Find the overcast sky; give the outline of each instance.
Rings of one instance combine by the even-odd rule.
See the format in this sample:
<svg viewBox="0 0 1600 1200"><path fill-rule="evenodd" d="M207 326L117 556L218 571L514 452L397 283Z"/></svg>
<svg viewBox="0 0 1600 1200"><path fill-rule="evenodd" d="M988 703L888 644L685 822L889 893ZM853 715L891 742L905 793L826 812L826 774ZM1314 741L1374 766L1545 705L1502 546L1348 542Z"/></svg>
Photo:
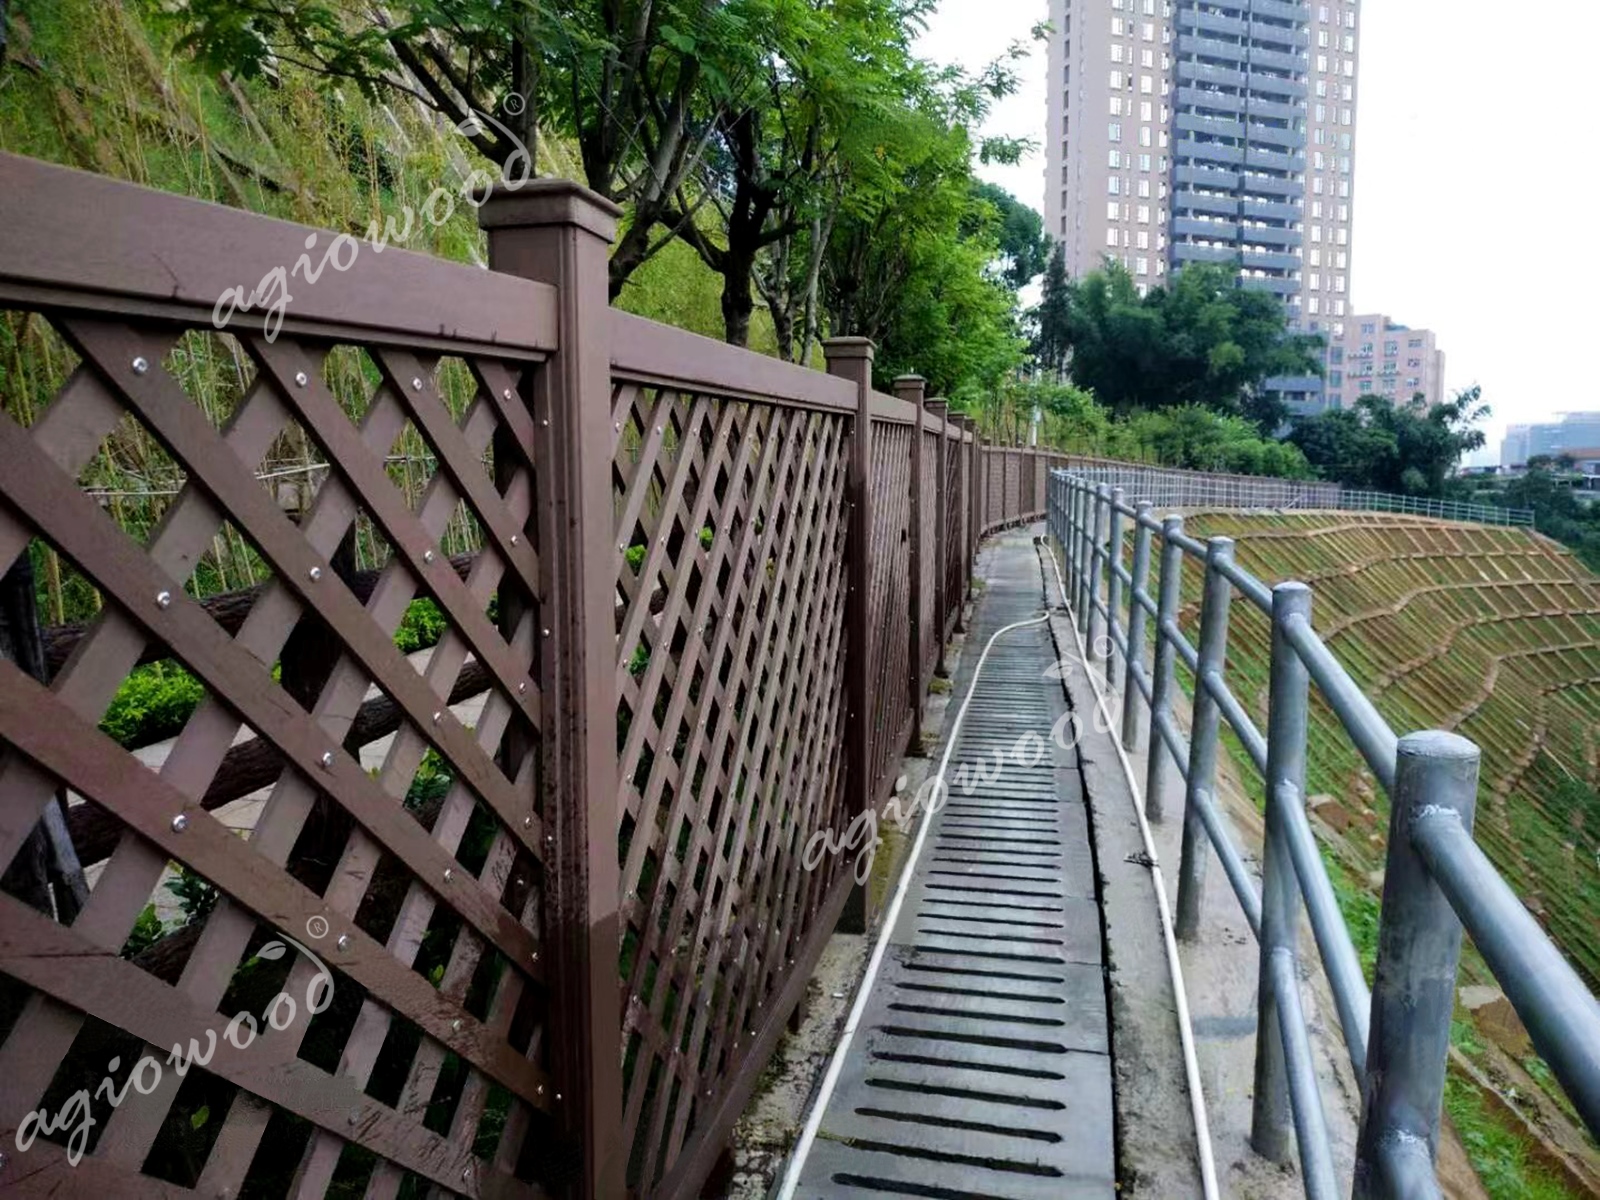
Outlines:
<svg viewBox="0 0 1600 1200"><path fill-rule="evenodd" d="M1362 9L1351 287L1356 312L1382 311L1401 323L1434 329L1445 352L1447 389L1480 384L1495 416L1487 427L1493 459L1506 423L1543 420L1558 411L1600 408L1600 389L1588 364L1599 330L1600 246L1594 232L1600 185L1595 146L1595 47L1600 44L1600 5L1593 0L1565 0L1521 10L1478 0L1369 0ZM945 0L919 45L924 56L977 68L1048 15L1044 0ZM993 108L987 132L1030 137L1041 149L1017 167L983 167L980 172L1042 211L1044 178L1045 65L1043 44L1035 44L1018 93Z"/></svg>

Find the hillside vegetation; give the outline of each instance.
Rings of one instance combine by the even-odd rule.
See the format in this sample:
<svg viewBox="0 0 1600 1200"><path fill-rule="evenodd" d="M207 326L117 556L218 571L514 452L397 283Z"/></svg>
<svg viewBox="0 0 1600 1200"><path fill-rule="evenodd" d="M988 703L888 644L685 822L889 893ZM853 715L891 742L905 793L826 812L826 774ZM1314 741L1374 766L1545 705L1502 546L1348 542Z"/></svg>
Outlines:
<svg viewBox="0 0 1600 1200"><path fill-rule="evenodd" d="M1564 548L1533 532L1366 513L1323 512L1292 514L1191 514L1185 528L1197 537L1232 536L1240 564L1268 583L1298 578L1314 587L1314 625L1398 734L1429 727L1456 730L1483 749L1475 837L1592 989L1600 982L1600 619L1600 579ZM1315 687L1307 783L1342 906L1370 974L1389 816L1386 798ZM1236 598L1230 627L1228 679L1262 729L1267 729L1269 622L1252 606ZM1507 1169L1465 1126L1481 1115L1466 1086L1457 1086L1451 1113L1492 1196L1563 1194L1533 1190L1538 1173ZM1496 1059L1497 1088L1515 1102L1519 1091L1555 1091L1545 1064L1526 1054L1513 1064ZM1475 1065L1484 1065L1486 1038L1463 1012L1452 1040ZM1197 632L1200 571L1186 570L1183 622L1192 637ZM1254 766L1234 742L1236 771L1259 806L1263 795ZM1470 946L1463 960L1463 983L1492 981ZM1506 1147L1517 1144L1492 1120L1481 1137ZM1592 1154L1579 1132L1567 1148ZM1549 1125L1530 1109L1532 1123Z"/></svg>

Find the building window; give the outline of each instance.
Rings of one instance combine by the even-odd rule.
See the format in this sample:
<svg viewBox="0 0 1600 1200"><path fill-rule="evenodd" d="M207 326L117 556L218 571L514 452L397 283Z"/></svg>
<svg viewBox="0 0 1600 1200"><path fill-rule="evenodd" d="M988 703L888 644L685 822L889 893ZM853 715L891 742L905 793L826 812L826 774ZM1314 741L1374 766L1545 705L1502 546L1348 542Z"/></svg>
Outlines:
<svg viewBox="0 0 1600 1200"><path fill-rule="evenodd" d="M1139 223L1146 224L1149 222L1150 210L1150 206L1141 204L1137 206L1137 219Z"/></svg>
<svg viewBox="0 0 1600 1200"><path fill-rule="evenodd" d="M1120 203L1114 200L1107 203L1107 217L1111 220L1117 220L1120 215Z"/></svg>
<svg viewBox="0 0 1600 1200"><path fill-rule="evenodd" d="M1136 274L1142 276L1149 275L1148 264L1148 259L1143 256L1136 257Z"/></svg>
<svg viewBox="0 0 1600 1200"><path fill-rule="evenodd" d="M1121 124L1118 122L1110 122L1108 125L1108 141L1115 143L1120 142L1121 138Z"/></svg>
<svg viewBox="0 0 1600 1200"><path fill-rule="evenodd" d="M1122 112L1122 99L1118 96L1111 96L1108 103L1110 116L1120 116Z"/></svg>
<svg viewBox="0 0 1600 1200"><path fill-rule="evenodd" d="M1107 182L1107 191L1109 195L1120 195L1120 176L1113 175L1108 177Z"/></svg>
<svg viewBox="0 0 1600 1200"><path fill-rule="evenodd" d="M1312 296L1307 303L1308 312L1313 315L1319 314L1320 309L1320 302L1317 296Z"/></svg>
<svg viewBox="0 0 1600 1200"><path fill-rule="evenodd" d="M1139 143L1142 147L1151 147L1151 130L1149 126L1141 126L1140 130Z"/></svg>
<svg viewBox="0 0 1600 1200"><path fill-rule="evenodd" d="M1121 152L1114 148L1108 151L1108 167L1115 169L1121 167Z"/></svg>
<svg viewBox="0 0 1600 1200"><path fill-rule="evenodd" d="M1106 241L1108 246L1115 247L1117 244L1117 232L1115 228L1108 228Z"/></svg>

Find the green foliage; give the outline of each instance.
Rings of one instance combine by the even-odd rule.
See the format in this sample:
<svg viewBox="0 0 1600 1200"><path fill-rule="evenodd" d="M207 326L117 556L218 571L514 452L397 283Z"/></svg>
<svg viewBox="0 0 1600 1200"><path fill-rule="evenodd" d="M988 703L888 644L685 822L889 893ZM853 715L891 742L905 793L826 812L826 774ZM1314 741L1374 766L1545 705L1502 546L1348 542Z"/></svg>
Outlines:
<svg viewBox="0 0 1600 1200"><path fill-rule="evenodd" d="M430 747L426 752L409 786L404 802L407 809L413 812L420 812L446 795L454 781L454 775L448 762Z"/></svg>
<svg viewBox="0 0 1600 1200"><path fill-rule="evenodd" d="M395 644L402 653L408 654L434 646L449 627L447 619L434 601L426 597L411 602L394 637Z"/></svg>
<svg viewBox="0 0 1600 1200"><path fill-rule="evenodd" d="M1450 1073L1446 1079L1444 1107L1456 1129L1484 1188L1493 1200L1566 1200L1574 1194L1560 1182L1528 1161L1526 1145L1520 1137L1489 1112L1486 1103L1472 1084Z"/></svg>
<svg viewBox="0 0 1600 1200"><path fill-rule="evenodd" d="M1007 417L1025 424L1036 409L1041 415L1043 443L1069 451L1128 460L1148 461L1190 469L1294 478L1311 478L1311 467L1296 447L1262 436L1249 420L1196 406L1133 412L1118 420L1088 392L1073 385L1037 382L1014 384L1004 390L999 423L1004 430Z"/></svg>
<svg viewBox="0 0 1600 1200"><path fill-rule="evenodd" d="M1141 297L1130 273L1110 259L1104 267L1068 284L1051 315L1051 339L1063 338L1071 354L1070 373L1074 382L1091 390L1119 416L1140 408L1201 405L1226 413L1249 416L1270 431L1282 415L1258 394L1261 382L1270 376L1313 374L1321 371L1310 339L1289 334L1285 309L1271 293L1239 286L1231 269L1215 264L1189 264L1164 287L1154 287ZM1053 356L1058 342L1046 338L1044 345Z"/></svg>
<svg viewBox="0 0 1600 1200"><path fill-rule="evenodd" d="M1054 244L1044 231L1042 216L997 185L984 181L976 181L973 185L974 196L982 204L988 206L996 220L999 249L998 263L1002 277L1013 290L1023 288L1045 271L1051 258Z"/></svg>
<svg viewBox="0 0 1600 1200"><path fill-rule="evenodd" d="M1338 409L1294 420L1289 439L1323 475L1352 488L1440 498L1452 489L1450 477L1462 456L1483 446L1484 434L1475 424L1490 415L1487 406L1480 404L1481 389L1474 387L1460 392L1454 399L1429 409L1417 401L1398 406L1378 395L1362 395L1351 409Z"/></svg>
<svg viewBox="0 0 1600 1200"><path fill-rule="evenodd" d="M158 661L135 668L123 682L100 724L100 729L125 747L133 748L176 736L206 693L203 685L174 661Z"/></svg>
<svg viewBox="0 0 1600 1200"><path fill-rule="evenodd" d="M146 904L140 913L130 934L121 951L121 957L132 959L154 944L163 936L163 926L153 904Z"/></svg>
<svg viewBox="0 0 1600 1200"><path fill-rule="evenodd" d="M1503 489L1477 493L1472 499L1511 508L1531 509L1534 513L1536 530L1567 545L1591 570L1600 571L1600 506L1581 502L1573 492L1570 479L1563 477L1556 463L1547 459L1542 461L1531 461L1524 476L1509 481ZM1589 819L1600 820L1600 813Z"/></svg>
<svg viewBox="0 0 1600 1200"><path fill-rule="evenodd" d="M219 893L211 884L182 864L177 864L175 876L167 882L166 887L176 898L185 916L185 923L192 923L203 918L214 909Z"/></svg>

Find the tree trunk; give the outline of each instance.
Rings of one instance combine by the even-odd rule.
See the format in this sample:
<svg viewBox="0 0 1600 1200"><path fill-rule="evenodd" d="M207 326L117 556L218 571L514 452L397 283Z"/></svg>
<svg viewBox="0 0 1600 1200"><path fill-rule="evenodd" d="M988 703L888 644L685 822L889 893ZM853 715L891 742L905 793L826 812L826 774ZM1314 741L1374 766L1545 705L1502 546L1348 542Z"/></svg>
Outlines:
<svg viewBox="0 0 1600 1200"><path fill-rule="evenodd" d="M61 808L62 800L59 789L25 843L0 877L0 889L45 914L70 923L88 899L88 889ZM25 551L0 580L0 657L15 663L20 670L42 683L47 682L44 649L38 622L33 571L29 554Z"/></svg>
<svg viewBox="0 0 1600 1200"><path fill-rule="evenodd" d="M752 276L754 264L752 256L736 251L732 247L724 256L724 284L721 305L725 328L725 342L745 348L748 344L751 318L754 307Z"/></svg>

